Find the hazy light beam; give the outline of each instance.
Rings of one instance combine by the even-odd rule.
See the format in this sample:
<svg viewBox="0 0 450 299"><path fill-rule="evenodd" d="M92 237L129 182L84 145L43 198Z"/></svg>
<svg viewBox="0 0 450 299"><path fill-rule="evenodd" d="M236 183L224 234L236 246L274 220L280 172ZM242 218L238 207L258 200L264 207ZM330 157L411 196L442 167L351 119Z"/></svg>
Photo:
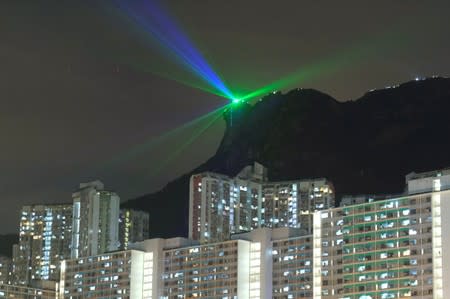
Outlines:
<svg viewBox="0 0 450 299"><path fill-rule="evenodd" d="M116 157L107 163L105 167L108 168L118 165L144 154L148 154L150 152L155 148L163 143L167 141L171 138L175 138L179 134L180 134L184 131L199 125L210 117L216 115L221 116L221 113L230 105L228 104L194 119L175 128L148 141L141 144L135 146L131 149Z"/></svg>
<svg viewBox="0 0 450 299"><path fill-rule="evenodd" d="M239 97L240 100L247 101L252 99L289 86L295 84L300 84L321 76L327 75L328 76L338 72L339 70L362 62L376 55L380 55L387 50L392 50L396 47L400 46L404 46L410 42L407 36L398 31L380 36L372 40L360 43L349 50L341 51L332 57L324 59L315 63L302 67L290 74L249 93ZM383 46L376 46L379 44Z"/></svg>
<svg viewBox="0 0 450 299"><path fill-rule="evenodd" d="M220 111L216 111L217 115L213 117L211 121L210 121L204 126L197 131L192 135L182 144L164 160L161 163L152 173L152 176L155 176L171 162L176 158L185 150L197 139L202 135L215 123L219 120L222 115L222 113L217 113ZM221 108L225 110L226 107Z"/></svg>
<svg viewBox="0 0 450 299"><path fill-rule="evenodd" d="M122 9L126 11L135 21L138 24L147 32L165 49L184 67L213 87L222 95L230 99L234 97L232 93L219 77L209 65L195 46L191 43L187 37L182 31L160 6L154 0L140 1L134 1L134 3L142 4L131 7L131 3L123 0L118 0Z"/></svg>

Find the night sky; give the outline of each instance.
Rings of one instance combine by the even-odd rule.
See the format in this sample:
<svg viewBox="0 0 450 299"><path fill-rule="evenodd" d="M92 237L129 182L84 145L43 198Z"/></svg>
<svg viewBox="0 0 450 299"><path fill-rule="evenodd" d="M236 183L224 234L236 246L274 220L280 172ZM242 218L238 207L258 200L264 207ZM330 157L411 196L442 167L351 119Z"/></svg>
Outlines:
<svg viewBox="0 0 450 299"><path fill-rule="evenodd" d="M157 190L170 180L200 164L214 153L222 136L224 124L219 120L186 148L182 146L200 127L184 129L166 138L155 138L228 102L224 99L191 86L208 87L205 83L167 56L146 28L141 27L116 3L128 1L93 1L1 0L0 5L0 181L0 233L17 232L20 207L25 204L69 202L79 182L99 178L124 200ZM279 79L291 78L280 88L285 91L295 87L314 88L327 93L341 101L358 98L368 90L407 81L419 76L450 76L450 1L364 1L186 0L162 1L162 6L188 37L231 90L250 92ZM307 75L292 81L292 75L304 69L310 70Z"/></svg>

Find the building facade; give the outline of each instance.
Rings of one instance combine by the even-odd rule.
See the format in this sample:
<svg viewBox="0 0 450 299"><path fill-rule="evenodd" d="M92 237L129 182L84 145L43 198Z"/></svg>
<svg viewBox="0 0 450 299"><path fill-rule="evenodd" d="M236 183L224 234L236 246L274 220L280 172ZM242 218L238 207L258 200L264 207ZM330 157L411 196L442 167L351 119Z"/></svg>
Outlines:
<svg viewBox="0 0 450 299"><path fill-rule="evenodd" d="M121 209L119 219L119 234L120 250L126 250L129 248L129 244L143 241L149 238L149 215L147 212L134 210L130 209Z"/></svg>
<svg viewBox="0 0 450 299"><path fill-rule="evenodd" d="M11 283L12 275L12 259L11 259L8 257L4 256L0 256L0 284L9 284Z"/></svg>
<svg viewBox="0 0 450 299"><path fill-rule="evenodd" d="M101 298L93 293L97 288L83 287L94 282L99 285L97 276L106 275L105 284L111 287L111 277L122 277L129 288L126 294L134 293L133 286L137 286L135 298L226 298L231 299L266 298L359 299L384 299L409 298L442 299L450 292L450 285L444 282L450 281L450 253L444 250L450 243L450 185L445 174L432 173L407 181L407 193L399 196L313 212L312 232L290 227L272 228L256 228L250 232L235 234L228 240L214 243L200 244L193 240L179 238L171 239L154 239L135 244L134 250L108 254L102 257L71 261L72 266L64 266L66 279L60 283L70 292L64 294L66 298ZM120 276L124 264L130 264L136 275ZM130 298L121 294L108 293L108 298ZM130 251L142 257L133 261L129 259ZM109 264L110 260L117 261L108 273ZM88 277L86 282L73 280L80 277ZM77 297L76 292L84 292L81 297Z"/></svg>
<svg viewBox="0 0 450 299"><path fill-rule="evenodd" d="M59 288L58 284L52 283L49 284L45 283L43 285L34 287L16 285L12 285L0 284L0 299L18 298L19 299L58 299L58 288Z"/></svg>
<svg viewBox="0 0 450 299"><path fill-rule="evenodd" d="M311 235L304 236L278 239L273 241L271 254L273 262L272 275L272 284L273 298L312 298L313 294L313 240Z"/></svg>
<svg viewBox="0 0 450 299"><path fill-rule="evenodd" d="M269 182L267 178L267 170L261 165L256 163L252 166L246 167L234 178L219 174L209 172L193 175L190 181L189 238L199 240L203 243L227 240L233 234L250 231L257 228L267 227L274 228L284 227L301 228L307 231L311 230L314 211L334 207L334 192L333 185L325 179L301 180L277 182Z"/></svg>
<svg viewBox="0 0 450 299"><path fill-rule="evenodd" d="M81 183L79 189L73 193L73 216L71 248L71 257L74 258L90 256L95 256L105 252L117 250L119 247L119 220L120 198L116 193L104 190L104 185L99 181L85 183Z"/></svg>
<svg viewBox="0 0 450 299"><path fill-rule="evenodd" d="M450 265L450 254L445 259L442 247L449 240L443 235L447 229L447 237L449 228L442 228L443 207L450 208L450 192L437 192L396 198L320 212L315 228L320 236L320 244L316 244L315 249L321 256L316 255L316 264L320 263L320 277L316 277L321 286L321 293L314 296L318 298L403 298L407 297L426 298L443 298L443 263ZM446 273L446 278L450 280L450 273Z"/></svg>
<svg viewBox="0 0 450 299"><path fill-rule="evenodd" d="M15 283L26 285L30 284L32 280L59 280L59 263L70 256L70 245L72 225L72 205L58 204L54 205L31 205L22 207L19 232L19 243L15 250L14 259L14 271Z"/></svg>
<svg viewBox="0 0 450 299"><path fill-rule="evenodd" d="M144 294L148 295L148 289L149 283L144 285L145 274L146 274L144 267L152 260L151 253L145 253L141 251L129 250L94 256L84 257L76 259L67 260L62 263L59 298L69 298L73 299L92 298L137 298L135 299L148 298Z"/></svg>
<svg viewBox="0 0 450 299"><path fill-rule="evenodd" d="M265 281L260 279L267 276L261 274L261 269L266 267L260 264L262 254L261 243L245 240L230 240L222 243L203 245L193 245L193 241L181 237L171 239L154 239L135 244L141 250L130 250L104 254L99 256L75 259L64 262L62 268L60 298L137 298L270 298L270 296L260 296L261 287Z"/></svg>
<svg viewBox="0 0 450 299"><path fill-rule="evenodd" d="M192 298L196 297L203 298L243 298L243 292L248 291L249 279L250 274L247 268L238 264L249 261L249 242L240 240L233 240L215 244L172 249L164 251L163 256L163 286L161 290L161 298Z"/></svg>

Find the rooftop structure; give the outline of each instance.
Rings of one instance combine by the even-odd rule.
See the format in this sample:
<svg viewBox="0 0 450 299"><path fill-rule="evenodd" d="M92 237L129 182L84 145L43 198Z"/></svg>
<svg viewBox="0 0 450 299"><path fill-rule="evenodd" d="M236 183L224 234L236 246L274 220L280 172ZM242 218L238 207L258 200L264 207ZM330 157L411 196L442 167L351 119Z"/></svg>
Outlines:
<svg viewBox="0 0 450 299"><path fill-rule="evenodd" d="M412 172L405 177L406 181L407 188L406 192L409 194L414 194L434 191L438 191L450 188L450 167L445 169L432 171L419 173Z"/></svg>

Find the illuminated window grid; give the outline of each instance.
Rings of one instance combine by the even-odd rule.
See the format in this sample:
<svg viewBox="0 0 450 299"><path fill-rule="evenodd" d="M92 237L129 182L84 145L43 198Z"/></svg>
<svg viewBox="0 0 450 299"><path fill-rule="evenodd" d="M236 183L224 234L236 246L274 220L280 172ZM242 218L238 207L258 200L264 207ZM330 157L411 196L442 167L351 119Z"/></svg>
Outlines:
<svg viewBox="0 0 450 299"><path fill-rule="evenodd" d="M143 281L144 285L143 290L143 298L146 299L151 299L153 298L152 294L153 290L153 269L154 265L153 254L152 252L148 253L144 253L144 260Z"/></svg>
<svg viewBox="0 0 450 299"><path fill-rule="evenodd" d="M256 243L251 243L250 248L250 269L249 273L250 279L250 294L249 299L256 299L261 297L261 284L260 280L261 268L261 243L255 242Z"/></svg>
<svg viewBox="0 0 450 299"><path fill-rule="evenodd" d="M165 251L163 281L164 281L163 298L234 298L237 294L237 241L230 241L221 243L170 250Z"/></svg>
<svg viewBox="0 0 450 299"><path fill-rule="evenodd" d="M12 260L6 257L0 256L0 285L3 284L8 284L8 283L12 277L9 275L11 274L10 272L12 269Z"/></svg>
<svg viewBox="0 0 450 299"><path fill-rule="evenodd" d="M334 194L332 184L324 179L301 181L263 182L254 182L250 180L242 180L208 172L191 176L190 193L190 229L189 236L203 243L219 242L228 239L231 234L250 231L260 227L269 227L273 228L284 227L289 227L311 229L311 216L304 213L327 209L334 204Z"/></svg>
<svg viewBox="0 0 450 299"><path fill-rule="evenodd" d="M130 298L130 281L129 277L131 268L131 251L126 251L117 253L77 259L66 261L64 294L64 298L106 298L120 298L125 299Z"/></svg>
<svg viewBox="0 0 450 299"><path fill-rule="evenodd" d="M200 236L201 228L201 207L202 201L201 203L202 185L202 175L198 175L193 177L193 191L192 189L193 195L193 201L191 209L192 209L193 217L191 220L192 221L191 225L192 225L192 238L196 240L198 240L202 237Z"/></svg>
<svg viewBox="0 0 450 299"><path fill-rule="evenodd" d="M313 294L312 251L312 236L294 238L273 242L273 248L272 252L273 260L273 298L312 298Z"/></svg>
<svg viewBox="0 0 450 299"><path fill-rule="evenodd" d="M70 247L69 249L72 211L72 205L56 205L36 205L24 206L21 213L19 242L20 256L16 262L15 273L19 282L27 285L32 280L53 280L55 281L59 279L59 264L62 259L67 258L70 254Z"/></svg>
<svg viewBox="0 0 450 299"><path fill-rule="evenodd" d="M335 298L333 295L348 299L359 298L364 295L374 299L379 298L401 298L411 296L419 296L423 298L432 297L432 281L431 202L430 197L408 197L370 203L333 210L335 217L331 219L323 218L323 228L322 287L323 298ZM338 247L335 242L342 239Z"/></svg>
<svg viewBox="0 0 450 299"><path fill-rule="evenodd" d="M443 291L443 269L442 254L443 250L442 245L442 237L441 214L441 197L440 193L434 193L432 199L432 208L431 206L432 214L432 240L433 246L432 250L433 254L433 272L434 276L433 285L434 299L440 299L444 298ZM439 179L435 184L435 188L439 191L441 187Z"/></svg>
<svg viewBox="0 0 450 299"><path fill-rule="evenodd" d="M250 192L251 200L251 222L252 220L251 227L252 229L256 229L260 227L260 225L264 222L262 217L261 216L261 204L259 201L259 194L258 189L254 188L251 188L251 194Z"/></svg>
<svg viewBox="0 0 450 299"><path fill-rule="evenodd" d="M23 286L7 285L0 284L0 298L22 298L26 299L30 298L35 299L55 299L57 295L56 296L56 291L46 290L28 287Z"/></svg>

